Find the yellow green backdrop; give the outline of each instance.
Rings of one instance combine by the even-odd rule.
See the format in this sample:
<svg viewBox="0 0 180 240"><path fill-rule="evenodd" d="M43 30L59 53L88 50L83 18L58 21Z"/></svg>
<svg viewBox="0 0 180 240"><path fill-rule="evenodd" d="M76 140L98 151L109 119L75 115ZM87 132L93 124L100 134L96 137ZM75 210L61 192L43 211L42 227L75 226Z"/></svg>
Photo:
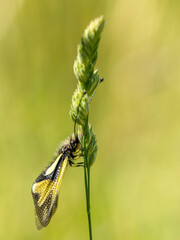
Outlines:
<svg viewBox="0 0 180 240"><path fill-rule="evenodd" d="M73 123L69 116L71 97L77 83L72 70L73 62L76 56L76 47L85 28L91 20L103 14L107 21L100 43L97 67L105 80L98 88L91 105L90 120L96 133L99 147L96 161L91 170L91 208L94 239L113 240L180 240L180 74L180 1L144 0L135 1L125 0L78 1L46 0L1 0L0 5L0 239L21 240L88 239L88 234L83 175L83 168L68 168L65 174L59 199L59 206L49 226L39 232L35 229L33 204L31 193L31 184L53 158L53 153L60 142L73 132Z"/></svg>

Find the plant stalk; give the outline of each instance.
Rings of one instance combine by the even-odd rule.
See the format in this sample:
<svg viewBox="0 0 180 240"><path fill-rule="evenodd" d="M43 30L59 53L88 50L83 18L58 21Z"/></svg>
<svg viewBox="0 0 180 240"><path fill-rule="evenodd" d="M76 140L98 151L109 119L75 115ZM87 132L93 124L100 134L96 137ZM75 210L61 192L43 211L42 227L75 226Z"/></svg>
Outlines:
<svg viewBox="0 0 180 240"><path fill-rule="evenodd" d="M90 168L89 164L87 160L86 141L85 136L83 139L83 145L84 161L84 178L85 184L86 200L86 207L88 219L89 235L89 239L92 240L92 230L91 219L90 202ZM85 126L88 126L88 122L87 120L87 125Z"/></svg>

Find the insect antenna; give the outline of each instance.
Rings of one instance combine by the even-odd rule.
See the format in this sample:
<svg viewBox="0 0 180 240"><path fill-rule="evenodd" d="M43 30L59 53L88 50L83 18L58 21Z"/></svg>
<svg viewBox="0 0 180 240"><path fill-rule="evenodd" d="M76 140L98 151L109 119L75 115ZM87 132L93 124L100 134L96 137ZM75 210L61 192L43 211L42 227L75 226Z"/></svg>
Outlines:
<svg viewBox="0 0 180 240"><path fill-rule="evenodd" d="M77 111L77 112L74 125L74 137L76 133L76 128L77 118L79 113L79 109L81 102L83 98L86 93L86 91L84 91L81 97ZM89 103L89 105L93 97L96 90L96 88L92 94L91 99L90 97ZM101 78L97 86L99 86L100 83L104 81L104 78Z"/></svg>
<svg viewBox="0 0 180 240"><path fill-rule="evenodd" d="M76 125L79 112L80 105L82 100L86 93L86 91L84 91L82 95L78 106L76 115L75 119L74 128L74 137L76 133Z"/></svg>
<svg viewBox="0 0 180 240"><path fill-rule="evenodd" d="M91 101L97 88L100 84L100 83L104 81L104 78L101 78L97 86L92 94L92 95L90 99L89 103L89 105Z"/></svg>

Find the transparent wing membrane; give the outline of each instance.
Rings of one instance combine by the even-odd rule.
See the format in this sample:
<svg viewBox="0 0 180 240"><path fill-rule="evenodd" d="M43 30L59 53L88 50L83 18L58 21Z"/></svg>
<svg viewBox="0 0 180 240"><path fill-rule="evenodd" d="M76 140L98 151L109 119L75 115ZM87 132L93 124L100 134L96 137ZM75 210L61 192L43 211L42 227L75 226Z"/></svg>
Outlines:
<svg viewBox="0 0 180 240"><path fill-rule="evenodd" d="M62 180L66 167L68 163L68 158L66 155L65 159L63 156L59 157L58 158L58 162L57 159L44 171L39 176L34 183L32 187L32 194L34 202L35 210L35 220L38 231L39 230L43 227L46 227L50 221L51 218L53 214L56 210L58 201L58 195ZM49 175L46 175L47 172L49 172ZM52 169L52 165L53 167L55 169Z"/></svg>

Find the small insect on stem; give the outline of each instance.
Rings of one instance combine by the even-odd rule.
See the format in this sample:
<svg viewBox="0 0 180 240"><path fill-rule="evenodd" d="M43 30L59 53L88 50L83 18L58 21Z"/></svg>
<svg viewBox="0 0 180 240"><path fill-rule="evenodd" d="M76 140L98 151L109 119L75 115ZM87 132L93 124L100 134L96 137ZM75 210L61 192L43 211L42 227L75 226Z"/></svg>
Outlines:
<svg viewBox="0 0 180 240"><path fill-rule="evenodd" d="M57 207L58 201L58 197L59 191L64 173L68 163L72 166L80 166L82 162L78 163L74 163L75 160L82 156L82 150L77 134L74 137L74 135L65 142L58 151L57 157L56 157L55 161L50 164L38 177L34 182L32 186L32 194L34 203L35 211L35 221L37 229L39 230L44 227L46 227L49 223L53 214L55 213Z"/></svg>
<svg viewBox="0 0 180 240"><path fill-rule="evenodd" d="M81 144L75 131L76 129L76 122L75 120L74 129L74 134L67 140L63 143L57 152L55 160L42 172L34 182L31 190L34 203L35 211L35 220L36 226L38 230L48 225L51 219L57 208L58 200L58 196L63 176L66 168L68 164L75 167L84 166L84 162L74 162L83 155L83 152ZM84 92L80 100L80 104L86 92ZM78 105L77 116L79 112L79 107Z"/></svg>

